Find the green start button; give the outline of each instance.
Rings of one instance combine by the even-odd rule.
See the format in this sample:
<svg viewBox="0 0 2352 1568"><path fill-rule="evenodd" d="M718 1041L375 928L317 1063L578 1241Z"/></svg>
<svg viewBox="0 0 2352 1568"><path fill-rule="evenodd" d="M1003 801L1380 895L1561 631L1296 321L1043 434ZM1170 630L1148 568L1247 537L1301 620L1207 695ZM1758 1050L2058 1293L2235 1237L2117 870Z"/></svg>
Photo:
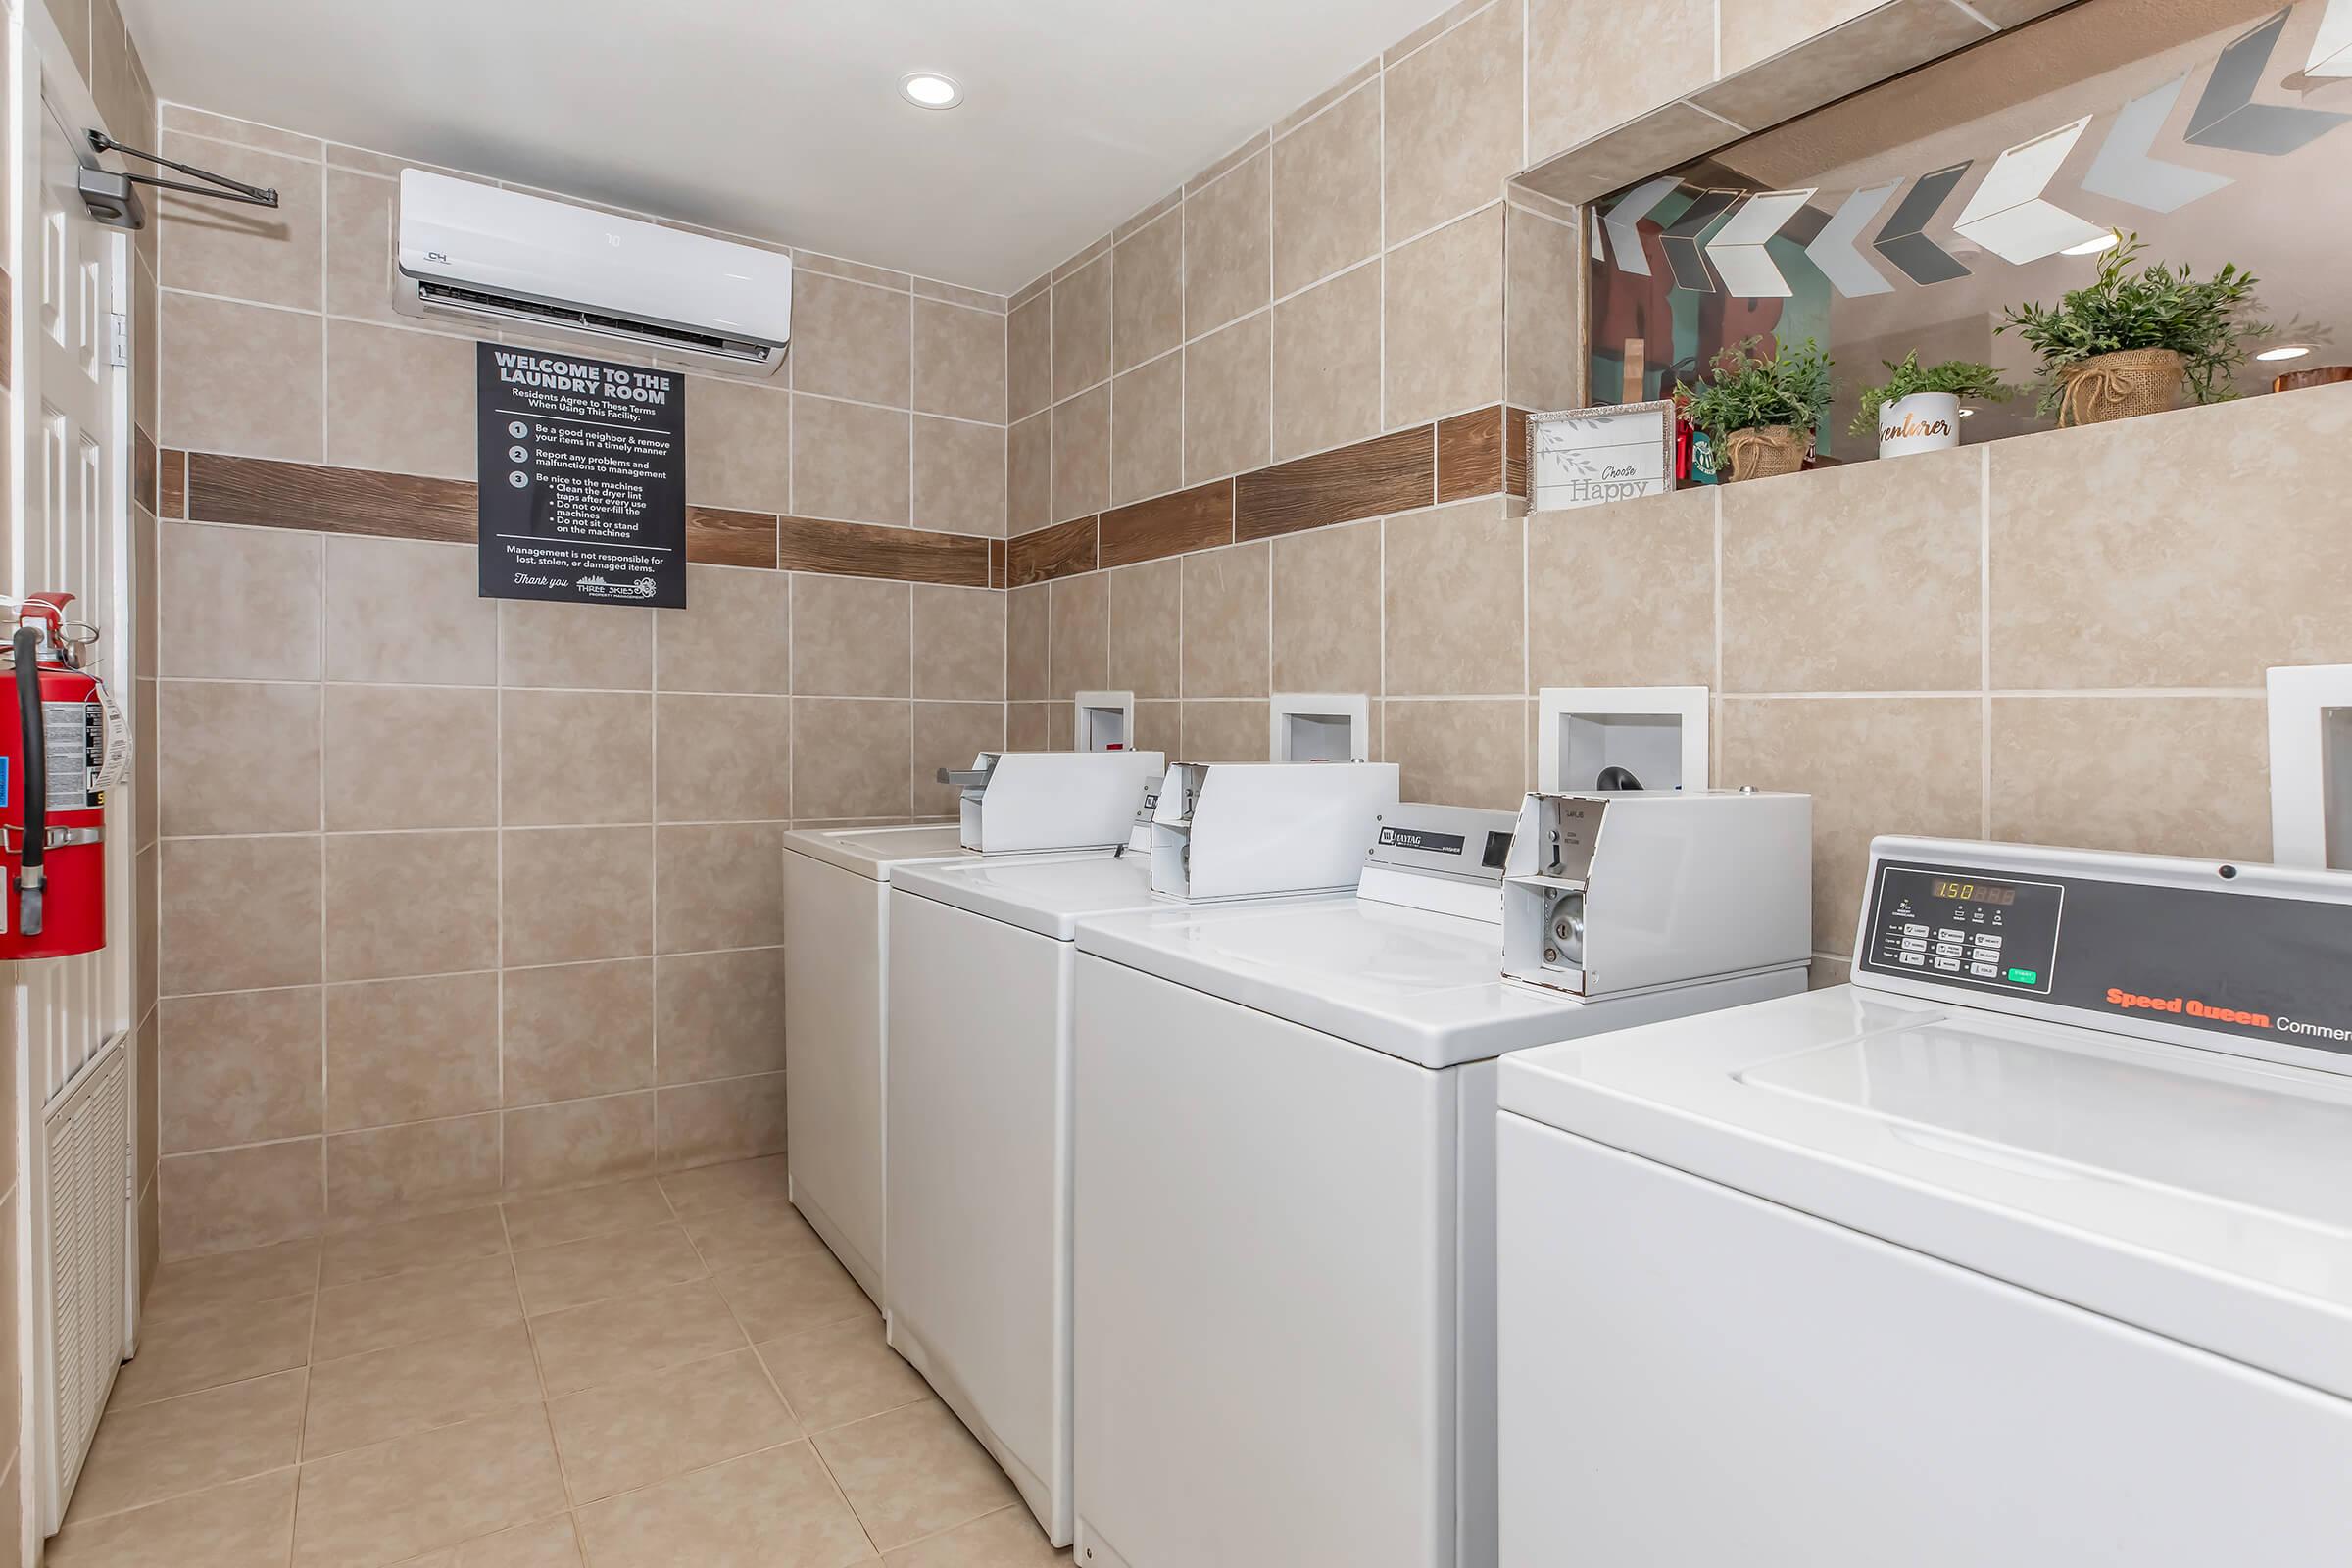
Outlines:
<svg viewBox="0 0 2352 1568"><path fill-rule="evenodd" d="M2035 985L2038 981L2038 975L2036 971L2025 968L2013 967L2007 970L2007 979L2013 983L2024 985Z"/></svg>

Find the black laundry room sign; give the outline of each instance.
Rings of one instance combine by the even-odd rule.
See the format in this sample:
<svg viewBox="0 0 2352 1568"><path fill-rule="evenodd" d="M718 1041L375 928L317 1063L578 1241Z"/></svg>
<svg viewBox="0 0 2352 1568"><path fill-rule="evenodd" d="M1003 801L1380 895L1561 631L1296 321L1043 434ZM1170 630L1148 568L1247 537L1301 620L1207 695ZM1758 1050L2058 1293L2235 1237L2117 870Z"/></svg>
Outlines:
<svg viewBox="0 0 2352 1568"><path fill-rule="evenodd" d="M668 371L484 342L477 349L479 593L485 597L669 607L685 606L685 388L683 375Z"/></svg>

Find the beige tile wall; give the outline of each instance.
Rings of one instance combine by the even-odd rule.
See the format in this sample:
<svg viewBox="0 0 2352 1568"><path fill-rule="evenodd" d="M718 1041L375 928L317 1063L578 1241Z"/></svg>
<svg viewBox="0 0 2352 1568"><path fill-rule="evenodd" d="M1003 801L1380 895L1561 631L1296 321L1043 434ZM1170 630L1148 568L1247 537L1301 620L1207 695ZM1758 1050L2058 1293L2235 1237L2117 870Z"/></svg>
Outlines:
<svg viewBox="0 0 2352 1568"><path fill-rule="evenodd" d="M463 550L166 525L167 615L228 613L172 592L182 536L245 557L236 578L322 609L188 634L224 663L164 670L167 699L274 712L321 793L197 786L164 828L166 1011L215 991L317 995L317 1033L249 1030L257 1054L319 1065L319 1082L196 1097L188 1111L246 1141L170 1151L164 1186L177 1252L220 1248L474 1191L730 1151L770 1105L734 1086L768 1077L688 997L771 1005L754 955L773 950L745 864L781 820L940 809L925 759L986 744L1068 745L1070 693L1106 684L1137 690L1139 741L1203 760L1263 755L1269 691L1336 688L1374 695L1374 753L1402 762L1409 795L1505 807L1533 779L1533 694L1544 684L1709 684L1720 777L1815 794L1820 951L1843 953L1861 846L1879 828L2047 837L2249 857L2267 850L2257 695L2263 662L2352 656L2313 562L2341 552L2314 464L2352 414L2352 395L2326 392L1551 517L1489 498L1026 587L1004 595L701 568L695 612L623 633L607 613L512 606L477 623L454 585L428 595L430 642L365 626L402 610L335 561L347 548L401 549L453 584L469 573ZM1469 407L1571 400L1578 279L1574 228L1500 200L1514 170L1863 8L1711 0L1504 0L1459 5L1017 294L993 339L985 299L812 257L790 387L696 383L698 502L1013 533ZM338 355L428 383L448 350L380 310L387 159L172 109L167 122L224 161L251 151L318 171L319 307L197 289L168 252L165 340L288 356L235 371L193 366L240 398L164 388L166 441L207 445L172 420L223 421L219 440L465 471L462 442L333 371ZM440 1066L425 1086L372 1066L364 1019L487 1016L470 976L499 976L496 1099L477 1032L417 1028ZM436 820L416 821L418 760L392 742L422 709L457 718ZM255 419L250 389L290 364L293 419ZM2196 484L2210 465L2254 475L2220 522ZM220 262L219 289L288 289L278 267ZM224 930L235 890L262 887L282 919ZM334 1038L329 993L394 987ZM550 999L577 994L626 1027L581 1030ZM431 901L433 918L354 904L354 889ZM985 472L979 519L954 513L967 467ZM194 693L203 684L292 685L318 707L272 692ZM1004 521L985 452L1003 417ZM741 580L739 603L712 636L716 584ZM2204 601L2233 598L2263 610L2215 621ZM709 984L662 990L690 958Z"/></svg>
<svg viewBox="0 0 2352 1568"><path fill-rule="evenodd" d="M1507 808L1535 781L1533 696L1544 685L1703 684L1711 688L1717 782L1804 791L1815 800L1815 946L1833 958L1848 952L1869 836L1894 830L2260 860L2271 853L2263 675L2269 665L2352 661L2352 622L2338 586L2352 571L2352 548L2328 456L2352 436L2352 388L2332 387L1577 512L1527 514L1500 499L1479 500L1012 590L1009 728L1017 741L1067 745L1066 694L1101 681L1137 690L1142 739L1198 760L1263 758L1268 690L1364 691L1375 698L1374 756L1400 762L1407 797Z"/></svg>
<svg viewBox="0 0 2352 1568"><path fill-rule="evenodd" d="M1578 236L1570 210L1504 202L1505 180L1519 170L1873 8L1880 0L1463 0L1014 295L1009 321L1008 525L1015 534L1500 401L1534 409L1573 406L1580 386Z"/></svg>
<svg viewBox="0 0 2352 1568"><path fill-rule="evenodd" d="M1374 61L1017 294L1009 318L1009 527L1017 533L1501 401L1505 393L1503 181L1524 164L1522 4L1507 0L1450 12L1440 26ZM1552 346L1531 339L1524 349L1531 365ZM1515 216L1560 229L1573 253L1574 233L1551 220ZM1542 376L1530 369L1520 379L1541 391Z"/></svg>
<svg viewBox="0 0 2352 1568"><path fill-rule="evenodd" d="M472 598L472 547L170 521L160 539L161 1212L167 1257L227 1250L527 1189L773 1152L783 1142L778 835L795 818L900 817L931 802L929 770L1002 742L1004 597L994 592L696 564L683 612L499 603Z"/></svg>
<svg viewBox="0 0 2352 1568"><path fill-rule="evenodd" d="M280 190L281 207L266 215L169 194L160 200L163 377L159 441L168 447L466 479L473 477L472 332L399 316L389 307L393 209L401 161L176 104L163 106L165 153ZM1005 320L1001 298L808 252L796 252L794 341L787 367L771 384L694 377L689 382L689 502L702 505L1001 537L1005 531Z"/></svg>
<svg viewBox="0 0 2352 1568"><path fill-rule="evenodd" d="M472 547L216 524L199 518L162 524L151 600L161 620L153 756L159 757L160 1248L178 1258L478 1200L482 1196L777 1152L784 1138L777 837L794 820L898 817L942 809L932 771L1003 742L1006 602L1001 592L739 567L690 565L686 611L497 603L476 598ZM388 311L393 159L175 105L165 106L167 151L280 189L285 206L264 222L168 200L162 224L162 445L458 478L473 475L471 342ZM773 384L690 380L688 492L693 504L1001 537L1004 531L1005 318L1001 298L799 252L790 369Z"/></svg>
<svg viewBox="0 0 2352 1568"><path fill-rule="evenodd" d="M1718 777L1815 795L1817 941L1827 973L1841 973L1869 834L1897 829L2252 858L2269 853L2261 683L2265 665L2352 657L2352 622L2327 591L2347 548L2320 462L2352 418L2352 393L2338 389L1571 514L1531 516L1500 499L1473 501L1012 590L1008 731L1015 744L1068 745L1067 694L1102 681L1138 692L1140 736L1200 760L1263 757L1269 690L1360 690L1375 697L1374 753L1402 763L1408 796L1503 808L1535 778L1533 695L1545 685L1703 684L1713 689ZM1573 401L1580 280L1573 214L1498 203L1503 175L1871 9L1869 0L1476 0L1456 7L1015 297L1009 327L1015 533L1081 512L1097 489L1053 484L1075 466L1099 483L1087 375L1102 368L1100 270L1109 269L1110 495L1121 503L1497 398L1540 409Z"/></svg>

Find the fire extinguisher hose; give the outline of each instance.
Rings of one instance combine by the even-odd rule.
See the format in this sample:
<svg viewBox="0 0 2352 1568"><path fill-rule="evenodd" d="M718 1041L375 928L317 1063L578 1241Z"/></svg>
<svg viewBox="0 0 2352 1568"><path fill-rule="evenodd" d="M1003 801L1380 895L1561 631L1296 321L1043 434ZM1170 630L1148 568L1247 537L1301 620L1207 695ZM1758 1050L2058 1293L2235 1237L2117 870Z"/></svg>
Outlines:
<svg viewBox="0 0 2352 1568"><path fill-rule="evenodd" d="M19 932L30 936L42 934L47 794L45 737L38 663L39 632L32 626L19 626L12 641L19 712L24 793L22 857L19 877Z"/></svg>

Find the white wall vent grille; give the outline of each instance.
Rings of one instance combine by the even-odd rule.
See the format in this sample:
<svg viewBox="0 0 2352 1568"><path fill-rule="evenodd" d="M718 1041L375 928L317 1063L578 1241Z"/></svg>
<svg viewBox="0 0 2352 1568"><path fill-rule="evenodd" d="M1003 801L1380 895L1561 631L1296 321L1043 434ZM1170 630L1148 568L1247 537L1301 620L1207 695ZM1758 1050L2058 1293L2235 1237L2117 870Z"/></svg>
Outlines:
<svg viewBox="0 0 2352 1568"><path fill-rule="evenodd" d="M61 1499L71 1496L125 1348L129 1207L124 1193L129 1156L128 1075L124 1046L118 1039L45 1119L49 1172L52 1338L53 1431Z"/></svg>

